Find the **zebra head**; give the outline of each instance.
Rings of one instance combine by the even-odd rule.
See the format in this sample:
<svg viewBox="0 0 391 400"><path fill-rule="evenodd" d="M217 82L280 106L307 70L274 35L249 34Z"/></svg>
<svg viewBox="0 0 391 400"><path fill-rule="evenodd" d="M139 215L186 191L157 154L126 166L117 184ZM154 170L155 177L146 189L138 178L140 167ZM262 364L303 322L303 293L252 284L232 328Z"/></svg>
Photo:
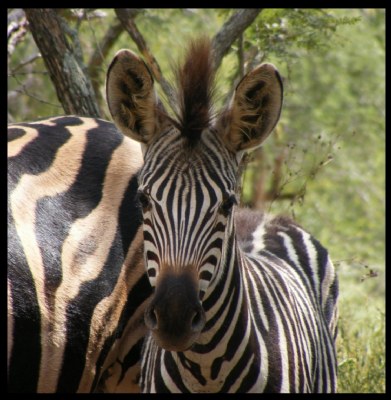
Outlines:
<svg viewBox="0 0 391 400"><path fill-rule="evenodd" d="M230 105L218 114L211 111L213 80L213 66L210 42L203 39L191 43L183 65L177 69L178 85L178 109L176 118L170 117L164 109L154 90L152 76L144 62L132 52L124 49L118 52L110 65L107 78L107 100L113 119L124 134L142 143L144 158L144 163L139 176L139 199L143 210L144 226L144 249L147 273L151 284L155 289L153 298L145 314L145 321L160 346L168 350L182 351L188 348L196 341L206 322L201 300L207 297L208 289L221 279L229 247L233 244L234 231L232 213L236 200L236 190L240 160L244 152L259 146L272 130L279 119L282 101L282 81L277 71L272 64L263 64L246 75L238 85Z"/></svg>

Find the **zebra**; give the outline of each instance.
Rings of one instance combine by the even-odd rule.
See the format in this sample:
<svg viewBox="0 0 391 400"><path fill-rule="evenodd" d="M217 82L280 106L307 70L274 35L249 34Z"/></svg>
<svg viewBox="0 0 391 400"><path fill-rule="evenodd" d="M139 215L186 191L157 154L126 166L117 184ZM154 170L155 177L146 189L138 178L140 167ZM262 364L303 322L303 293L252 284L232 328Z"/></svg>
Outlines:
<svg viewBox="0 0 391 400"><path fill-rule="evenodd" d="M144 322L144 310L152 290L144 270L142 214L137 197L137 173L142 164L142 155L139 143L123 136L112 123L99 119L63 116L33 122L9 125L8 135L8 354L8 391L13 392L130 392L139 391L140 351L146 328Z"/></svg>
<svg viewBox="0 0 391 400"><path fill-rule="evenodd" d="M106 84L106 93L109 109L116 126L127 136L141 143L144 161L138 176L138 195L143 215L144 251L147 275L153 289L153 294L145 312L145 322L149 330L143 345L140 385L143 392L335 392L337 387L336 338L338 280L327 250L314 238L290 218L282 216L275 217L238 207L238 192L240 164L243 154L259 146L272 131L279 120L283 96L282 78L273 64L264 63L245 75L237 85L231 102L218 113L213 109L214 79L213 57L210 41L205 37L190 42L183 61L176 70L177 84L177 109L174 116L168 114L154 89L154 81L145 63L134 53L125 49L118 51L108 69Z"/></svg>

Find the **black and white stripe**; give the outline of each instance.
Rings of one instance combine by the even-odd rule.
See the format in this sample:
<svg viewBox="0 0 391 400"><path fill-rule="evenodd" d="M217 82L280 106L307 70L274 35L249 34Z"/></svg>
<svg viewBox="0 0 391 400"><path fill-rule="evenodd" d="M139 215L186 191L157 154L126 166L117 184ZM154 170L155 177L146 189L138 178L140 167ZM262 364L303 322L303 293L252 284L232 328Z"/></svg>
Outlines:
<svg viewBox="0 0 391 400"><path fill-rule="evenodd" d="M8 390L12 392L62 392L129 391L138 389L137 381L141 343L146 330L142 321L145 302L150 292L150 286L144 272L142 248L141 214L137 201L137 171L143 163L139 144L123 137L111 123L102 120L67 116L34 122L10 125L8 134Z"/></svg>
<svg viewBox="0 0 391 400"><path fill-rule="evenodd" d="M249 238L236 238L233 230L227 244L226 262L216 267L222 269L221 278L212 280L202 299L207 321L198 340L190 349L183 352L167 351L157 346L152 335L147 337L143 352L141 385L144 392L223 392L334 392L336 388L336 357L334 345L337 314L336 301L338 286L334 269L326 251L313 237L287 218L276 218L269 221L248 210L239 210L234 224L244 224L247 218L259 219L259 224ZM243 251L237 242L247 240L247 252Z"/></svg>
<svg viewBox="0 0 391 400"><path fill-rule="evenodd" d="M219 205L227 194L235 197L235 158L226 151L226 155L231 159L232 164L227 163L224 159L215 157L216 152L221 151L221 143L213 135L209 139L208 146L209 150L197 156L179 163L177 159L168 154L179 154L182 160L181 148L182 144L180 140L175 143L175 134L167 141L164 136L156 141L154 148L145 155L146 164L139 179L142 183L139 188L140 193L149 197L150 206L144 213L144 244L148 262L147 271L151 284L155 287L155 279L158 274L158 268L162 265L169 265L174 269L194 263L198 265L200 292L204 293L215 268L216 260L221 258L221 244L224 239L225 233L224 225L213 218ZM225 170L229 179L221 181L218 176L214 176L216 170ZM212 239L208 242L204 239L209 237L213 231Z"/></svg>
<svg viewBox="0 0 391 400"><path fill-rule="evenodd" d="M107 96L109 108L116 124L127 135L143 144L144 162L139 177L139 199L143 209L144 253L148 277L154 291L145 313L145 322L150 331L144 343L140 384L143 392L333 392L337 388L335 347L338 285L334 269L327 252L317 241L291 220L281 217L274 218L235 207L239 165L244 152L259 147L272 131L280 116L283 94L282 78L272 64L260 65L241 79L229 105L218 114L211 112L213 62L210 42L204 38L191 43L183 64L177 72L179 105L176 120L165 112L153 88L153 80L144 62L135 54L126 50L119 51L110 65L107 78Z"/></svg>

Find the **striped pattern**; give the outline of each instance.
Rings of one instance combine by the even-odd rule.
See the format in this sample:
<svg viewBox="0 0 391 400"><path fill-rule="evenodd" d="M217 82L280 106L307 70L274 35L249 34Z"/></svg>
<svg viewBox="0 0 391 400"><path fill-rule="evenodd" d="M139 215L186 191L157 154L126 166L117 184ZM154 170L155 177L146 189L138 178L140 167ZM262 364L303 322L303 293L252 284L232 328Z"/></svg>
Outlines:
<svg viewBox="0 0 391 400"><path fill-rule="evenodd" d="M102 120L68 116L28 123L10 125L8 133L8 387L11 392L54 392L133 391L138 389L139 353L145 328L142 322L143 306L151 290L144 273L142 247L141 214L135 197L137 190L137 172L142 163L141 151L138 144L120 134L112 124Z"/></svg>
<svg viewBox="0 0 391 400"><path fill-rule="evenodd" d="M236 163L235 158L226 150L226 155L229 161L222 158L217 158L213 155L221 150L221 143L213 134L208 136L207 147L210 150L200 154L196 154L190 159L183 160L184 156L181 152L183 145L178 134L173 133L169 138L163 136L157 140L154 147L147 152L145 156L146 163L140 176L140 183L139 191L148 193L153 202L153 209L147 210L144 214L144 245L148 261L147 270L151 285L155 287L159 266L165 265L170 266L173 270L177 270L186 265L197 264L198 270L201 298L206 289L214 270L216 262L222 257L221 247L225 234L225 224L220 222L218 215L216 220L217 205L221 204L226 194L235 195L234 185L235 177L234 167ZM215 176L215 171L225 170L229 179L221 180L219 176ZM204 237L212 237L211 242L205 242ZM222 215L222 222L226 219ZM170 155L168 160L166 154Z"/></svg>
<svg viewBox="0 0 391 400"><path fill-rule="evenodd" d="M107 98L110 111L116 124L124 134L142 143L144 160L139 176L139 199L142 206L144 225L144 251L148 277L154 291L145 311L145 322L149 330L143 348L140 384L143 392L334 392L336 388L336 361L334 344L336 333L338 285L334 269L327 252L316 240L289 219L281 217L274 218L235 208L240 160L245 152L260 146L277 124L281 111L283 95L282 79L273 64L263 64L248 73L238 84L230 104L218 114L212 111L213 79L214 75L211 42L204 38L190 44L183 63L176 72L178 79L178 108L175 120L165 111L154 90L152 77L145 64L138 56L127 50L119 50L109 68L107 78Z"/></svg>
<svg viewBox="0 0 391 400"><path fill-rule="evenodd" d="M247 210L238 209L228 229L232 229L226 245L225 263L219 263L215 271L209 266L210 283L200 281L200 288L207 286L205 295L201 295L207 322L198 340L189 350L182 352L167 351L157 346L152 335L148 335L143 351L141 386L144 392L206 392L336 392L336 358L334 345L336 334L338 284L334 269L326 250L312 237L291 220L279 217L272 219ZM147 238L151 238L152 245L146 239L145 246L151 252L156 251L156 264L149 261L148 266L154 270L162 263L160 250L163 246L159 240L166 241L164 246L170 246L175 229L172 223L176 217L162 217L162 221L149 216L145 218ZM199 219L199 225L190 219L186 229L179 233L182 238L181 247L176 254L186 254L194 262L191 244L195 244L208 254L208 243L201 243L205 236L206 221ZM173 199L181 198L182 185L159 181L162 173L158 172L153 193L158 193L160 188L172 198L162 202L167 205L166 212L177 204L176 213L189 211L183 204L173 203ZM211 176L199 171L198 177L203 176L205 185L213 188ZM166 224L156 236L151 235L164 220ZM242 226L240 236L235 234L235 226ZM249 222L253 225L251 230L244 228ZM213 202L203 197L203 204ZM173 170L165 175L173 177ZM158 275L158 271L154 271L153 276ZM160 158L154 155L153 160Z"/></svg>

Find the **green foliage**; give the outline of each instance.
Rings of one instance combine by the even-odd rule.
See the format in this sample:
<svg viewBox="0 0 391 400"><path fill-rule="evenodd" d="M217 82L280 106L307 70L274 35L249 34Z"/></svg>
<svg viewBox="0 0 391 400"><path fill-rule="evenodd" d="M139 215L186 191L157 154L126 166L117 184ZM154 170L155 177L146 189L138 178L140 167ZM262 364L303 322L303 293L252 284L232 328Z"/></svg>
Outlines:
<svg viewBox="0 0 391 400"><path fill-rule="evenodd" d="M285 98L283 111L276 137L265 143L263 153L267 164L272 169L274 157L289 148L283 168L283 178L280 191L298 193L292 202L274 202L267 207L272 211L293 213L299 221L330 247L335 259L344 259L358 256L371 262L384 263L384 212L385 156L384 152L385 132L385 63L384 42L379 35L379 30L384 33L384 12L380 10L364 13L357 10L336 10L337 17L332 20L346 21L345 13L351 15L349 22L358 21L352 25L345 25L338 28L338 40L326 51L299 51L300 58L293 59L285 76ZM247 199L251 198L251 190L247 190ZM255 182L244 182L249 183L250 188L254 186ZM257 168L257 164L253 164L251 168ZM362 14L359 20L356 14Z"/></svg>
<svg viewBox="0 0 391 400"><path fill-rule="evenodd" d="M384 281L374 276L375 271L371 271L360 263L354 262L347 263L343 262L337 265L340 281L340 315L338 327L339 331L337 342L338 372L339 392L346 393L385 393L385 294Z"/></svg>
<svg viewBox="0 0 391 400"><path fill-rule="evenodd" d="M299 49L319 52L329 49L335 42L334 36L337 30L341 25L352 24L356 23L361 18L348 16L338 17L335 13L320 9L265 9L260 15L255 23L248 31L248 38L254 38L264 58L272 54L282 59L289 60L300 57Z"/></svg>
<svg viewBox="0 0 391 400"><path fill-rule="evenodd" d="M245 34L262 49L262 60L274 62L283 74L285 90L284 106L280 123L273 137L264 144L260 160L256 158L250 163L244 184L244 201L253 201L256 186L260 184L267 190L275 176L275 158L281 155L285 158L281 170L282 178L278 189L283 199L285 194L295 194L288 200L274 201L264 204L265 209L274 213L284 212L292 215L327 247L336 263L340 281L340 310L339 337L337 343L339 366L339 392L385 392L385 389L385 213L385 10L327 10L328 17L321 21L325 13L315 9L307 14L303 11L270 11L266 16L262 13L258 19L258 26L252 26L255 35ZM269 179L262 178L261 170L266 169ZM273 36L269 42L266 27ZM282 15L291 15L287 23ZM301 26L299 21L303 18L308 21ZM343 264L337 260L352 260ZM316 30L316 24L324 28Z"/></svg>

